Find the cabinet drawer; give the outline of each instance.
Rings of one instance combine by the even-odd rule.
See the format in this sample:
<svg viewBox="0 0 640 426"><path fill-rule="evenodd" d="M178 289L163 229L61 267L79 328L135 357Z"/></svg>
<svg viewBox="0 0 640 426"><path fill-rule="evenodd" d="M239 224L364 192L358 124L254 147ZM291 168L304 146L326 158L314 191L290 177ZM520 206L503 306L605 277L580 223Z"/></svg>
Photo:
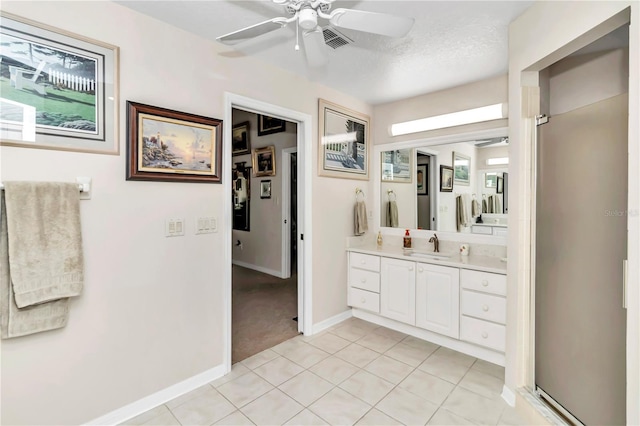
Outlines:
<svg viewBox="0 0 640 426"><path fill-rule="evenodd" d="M369 255L358 253L350 252L350 268L358 268L378 272L380 271L380 256Z"/></svg>
<svg viewBox="0 0 640 426"><path fill-rule="evenodd" d="M461 305L460 309L462 314L485 320L491 321L502 324L506 324L506 299L503 297L463 290L461 296Z"/></svg>
<svg viewBox="0 0 640 426"><path fill-rule="evenodd" d="M505 296L507 287L506 279L505 275L462 269L460 277L460 283L462 288L470 289Z"/></svg>
<svg viewBox="0 0 640 426"><path fill-rule="evenodd" d="M471 232L475 234L485 234L490 235L494 232L493 231L491 226L482 226L472 225L471 228Z"/></svg>
<svg viewBox="0 0 640 426"><path fill-rule="evenodd" d="M493 235L496 236L507 237L508 235L508 231L506 227L494 227L493 230Z"/></svg>
<svg viewBox="0 0 640 426"><path fill-rule="evenodd" d="M349 272L349 286L373 292L379 293L380 289L380 273L366 270L363 270L352 267Z"/></svg>
<svg viewBox="0 0 640 426"><path fill-rule="evenodd" d="M501 352L505 352L505 326L492 323L464 316L461 316L460 327L460 338L463 340L493 349Z"/></svg>
<svg viewBox="0 0 640 426"><path fill-rule="evenodd" d="M379 294L355 288L349 288L349 299L348 304L353 307L368 310L375 313L379 313L380 299Z"/></svg>

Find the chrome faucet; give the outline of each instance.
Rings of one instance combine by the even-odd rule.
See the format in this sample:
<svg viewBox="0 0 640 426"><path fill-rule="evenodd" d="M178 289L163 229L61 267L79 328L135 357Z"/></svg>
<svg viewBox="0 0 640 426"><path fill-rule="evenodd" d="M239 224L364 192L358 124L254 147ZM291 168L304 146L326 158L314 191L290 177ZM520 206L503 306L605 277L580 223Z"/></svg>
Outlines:
<svg viewBox="0 0 640 426"><path fill-rule="evenodd" d="M434 244L434 252L439 252L439 241L437 236L434 232L434 235L428 240L429 242Z"/></svg>

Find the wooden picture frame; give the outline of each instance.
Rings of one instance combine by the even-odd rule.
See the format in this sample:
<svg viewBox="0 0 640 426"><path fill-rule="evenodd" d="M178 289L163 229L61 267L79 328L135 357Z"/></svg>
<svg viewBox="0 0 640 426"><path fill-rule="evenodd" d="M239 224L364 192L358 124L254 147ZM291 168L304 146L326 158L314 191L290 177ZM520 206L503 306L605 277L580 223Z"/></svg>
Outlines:
<svg viewBox="0 0 640 426"><path fill-rule="evenodd" d="M318 174L322 176L363 180L369 180L370 136L370 120L369 116L338 105L323 99L319 99L319 139Z"/></svg>
<svg viewBox="0 0 640 426"><path fill-rule="evenodd" d="M246 122L240 123L233 126L232 133L232 156L242 155L251 153L250 140L250 124L247 120Z"/></svg>
<svg viewBox="0 0 640 426"><path fill-rule="evenodd" d="M286 131L286 121L284 120L264 115L258 115L258 136L262 136Z"/></svg>
<svg viewBox="0 0 640 426"><path fill-rule="evenodd" d="M252 154L252 164L253 172L255 177L268 176L276 176L276 166L275 147L272 145L266 147L253 149Z"/></svg>
<svg viewBox="0 0 640 426"><path fill-rule="evenodd" d="M104 154L119 155L119 122L118 73L119 47L1 11L0 30L2 41L2 60L0 64L0 82L2 94L0 101L0 145Z"/></svg>
<svg viewBox="0 0 640 426"><path fill-rule="evenodd" d="M271 180L262 180L260 183L260 198L263 199L270 199L271 197Z"/></svg>
<svg viewBox="0 0 640 426"><path fill-rule="evenodd" d="M416 185L417 195L429 195L428 192L429 183L428 164L418 164L416 170Z"/></svg>
<svg viewBox="0 0 640 426"><path fill-rule="evenodd" d="M444 165L440 165L440 192L452 192L454 183L454 171L453 167L448 166Z"/></svg>
<svg viewBox="0 0 640 426"><path fill-rule="evenodd" d="M205 183L221 183L222 145L222 120L206 117L128 101L127 106L128 123L127 128L127 180L136 180Z"/></svg>
<svg viewBox="0 0 640 426"><path fill-rule="evenodd" d="M457 184L466 185L470 185L471 167L471 161L469 156L457 152L453 152L453 163L452 161L454 172L454 182Z"/></svg>

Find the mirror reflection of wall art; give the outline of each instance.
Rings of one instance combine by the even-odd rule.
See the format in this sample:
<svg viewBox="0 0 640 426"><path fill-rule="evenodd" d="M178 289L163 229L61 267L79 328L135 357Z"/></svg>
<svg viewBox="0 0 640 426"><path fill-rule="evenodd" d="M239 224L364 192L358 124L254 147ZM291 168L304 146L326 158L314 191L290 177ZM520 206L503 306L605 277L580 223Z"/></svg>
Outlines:
<svg viewBox="0 0 640 426"><path fill-rule="evenodd" d="M286 131L286 121L281 119L274 118L269 116L262 115L258 115L258 136L262 136L275 133L282 132Z"/></svg>
<svg viewBox="0 0 640 426"><path fill-rule="evenodd" d="M502 194L504 190L503 189L503 178L501 177L497 177L497 189L496 191L498 194Z"/></svg>
<svg viewBox="0 0 640 426"><path fill-rule="evenodd" d="M399 183L412 183L412 149L400 149L400 150L381 151L381 160L382 170L381 177L382 181L391 181Z"/></svg>
<svg viewBox="0 0 640 426"><path fill-rule="evenodd" d="M496 172L488 172L484 174L485 180L484 178L485 184L485 188L496 188L497 186L498 173Z"/></svg>
<svg viewBox="0 0 640 426"><path fill-rule="evenodd" d="M252 164L255 177L266 176L276 176L275 153L275 147L272 145L267 147L261 148L253 149L252 160Z"/></svg>
<svg viewBox="0 0 640 426"><path fill-rule="evenodd" d="M418 195L428 195L428 164L417 164L416 179L416 187Z"/></svg>
<svg viewBox="0 0 640 426"><path fill-rule="evenodd" d="M248 154L252 151L250 150L249 127L249 122L242 122L244 123L237 124L233 126L232 135L232 155L235 156L239 155Z"/></svg>
<svg viewBox="0 0 640 426"><path fill-rule="evenodd" d="M261 199L267 199L271 198L271 180L262 180L261 183L261 193L260 195Z"/></svg>
<svg viewBox="0 0 640 426"><path fill-rule="evenodd" d="M127 101L128 124L127 171L126 180L132 180L215 183L221 183L222 131L222 120L146 105Z"/></svg>
<svg viewBox="0 0 640 426"><path fill-rule="evenodd" d="M454 179L455 183L465 185L470 185L470 157L457 152L453 152L453 157Z"/></svg>
<svg viewBox="0 0 640 426"><path fill-rule="evenodd" d="M0 101L0 145L119 155L118 106L118 47L3 12L0 27L2 42L0 70L2 81Z"/></svg>
<svg viewBox="0 0 640 426"><path fill-rule="evenodd" d="M451 166L440 165L440 192L452 192L453 190L454 174L454 170Z"/></svg>
<svg viewBox="0 0 640 426"><path fill-rule="evenodd" d="M369 134L369 116L340 106L320 98L319 103L319 136L318 175L323 176L365 180L369 180L369 153L370 149Z"/></svg>

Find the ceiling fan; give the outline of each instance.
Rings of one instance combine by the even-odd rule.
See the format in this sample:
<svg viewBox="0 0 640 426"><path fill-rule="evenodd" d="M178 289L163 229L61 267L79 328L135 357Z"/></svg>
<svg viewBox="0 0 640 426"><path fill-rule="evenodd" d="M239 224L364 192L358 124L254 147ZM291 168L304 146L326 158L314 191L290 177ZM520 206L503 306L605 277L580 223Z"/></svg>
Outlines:
<svg viewBox="0 0 640 426"><path fill-rule="evenodd" d="M292 22L296 23L296 35L298 39L298 28L302 29L306 56L309 66L314 67L322 66L328 61L322 28L318 24L318 18L328 20L330 25L337 28L343 28L391 37L402 37L406 35L414 24L414 18L351 9L339 8L331 11L331 4L336 0L272 0L274 3L285 6L286 10L290 17L278 17L217 37L218 41L228 45L234 45L285 27ZM299 50L297 38L295 49Z"/></svg>

